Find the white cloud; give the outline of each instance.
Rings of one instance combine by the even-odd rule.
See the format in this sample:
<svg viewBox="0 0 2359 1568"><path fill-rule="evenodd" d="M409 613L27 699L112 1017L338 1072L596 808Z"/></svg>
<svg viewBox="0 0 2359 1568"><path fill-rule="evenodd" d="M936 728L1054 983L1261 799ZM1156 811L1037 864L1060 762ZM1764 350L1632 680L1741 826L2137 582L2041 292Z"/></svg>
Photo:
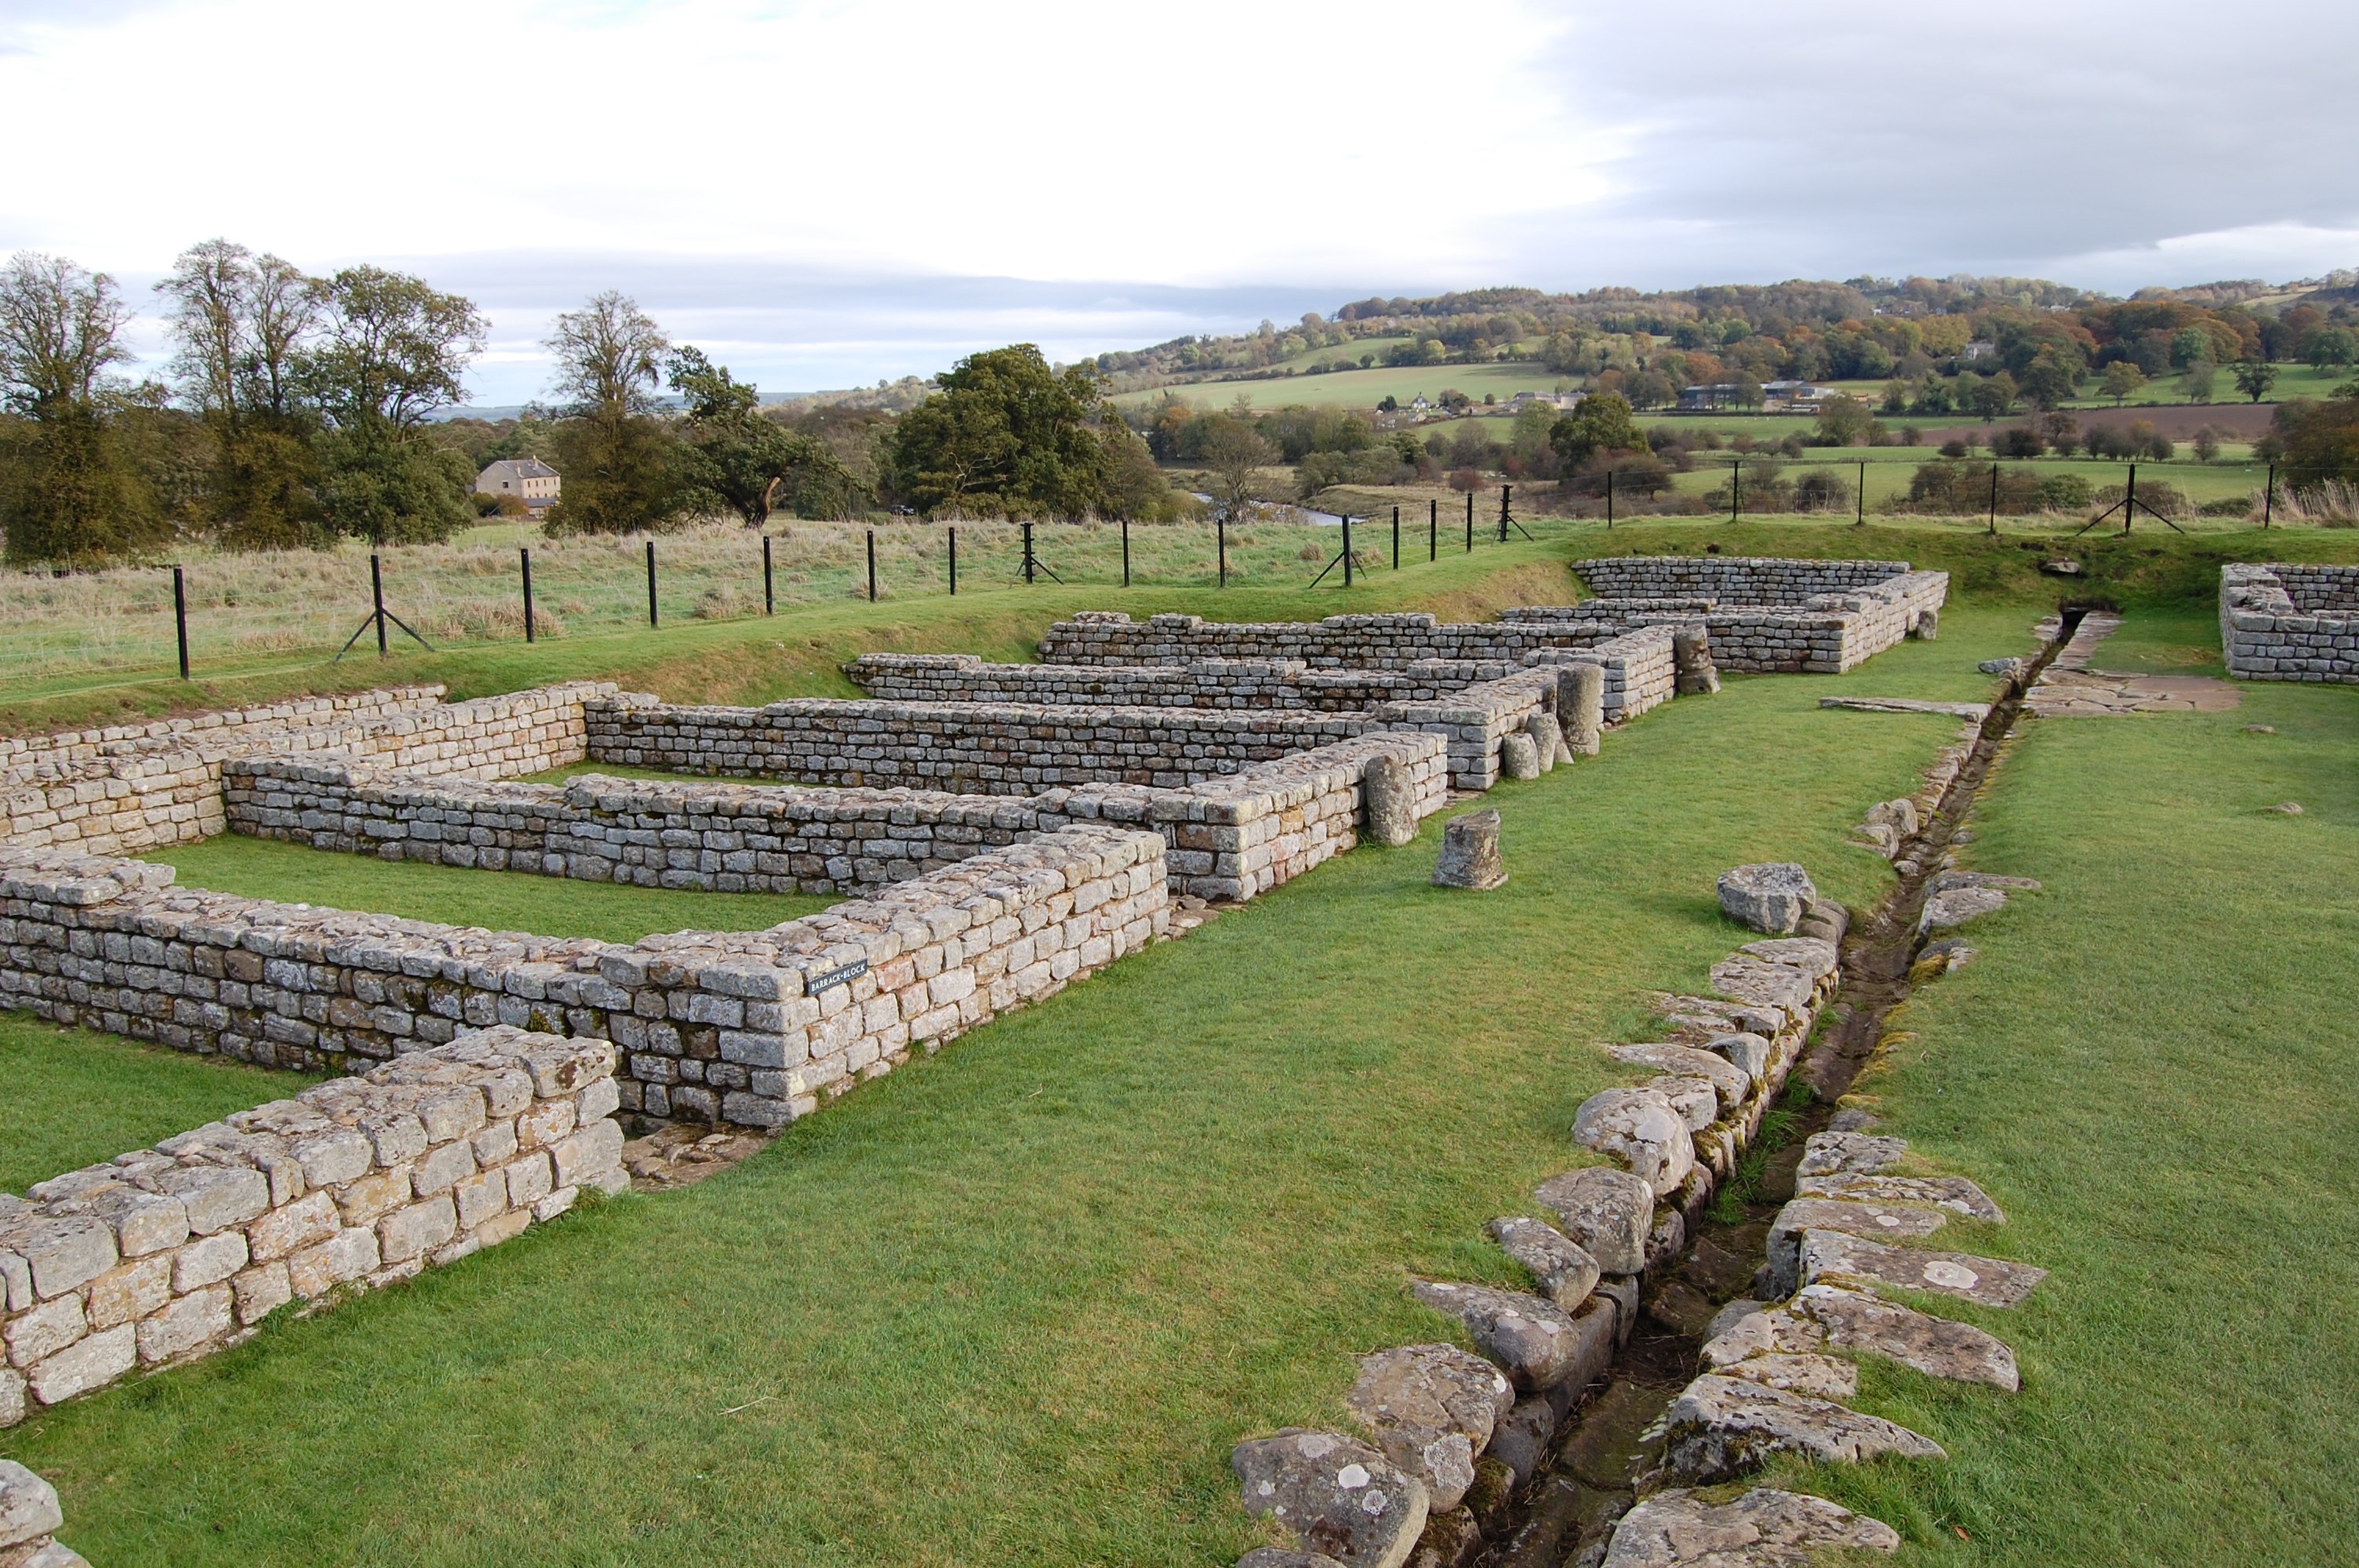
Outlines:
<svg viewBox="0 0 2359 1568"><path fill-rule="evenodd" d="M2355 27L2346 8L2313 0L2250 0L2232 30L2191 5L1995 1L1973 12L1832 0L1803 12L1714 0L1669 8L1506 0L1463 13L1419 0L1213 0L1184 8L1035 3L666 0L589 6L542 0L411 0L397 8L266 0L9 0L0 10L0 139L19 149L0 186L0 246L59 250L143 286L190 241L224 233L321 271L363 258L409 267L485 302L496 334L476 384L496 402L532 394L548 317L603 286L629 287L679 335L712 345L774 387L810 387L937 368L963 350L1025 337L1068 355L1330 308L1351 297L1512 283L1570 287L1966 270L2038 273L2113 288L2230 275L2293 276L2359 260L2359 195L2346 160L2359 111L2343 79Z"/></svg>

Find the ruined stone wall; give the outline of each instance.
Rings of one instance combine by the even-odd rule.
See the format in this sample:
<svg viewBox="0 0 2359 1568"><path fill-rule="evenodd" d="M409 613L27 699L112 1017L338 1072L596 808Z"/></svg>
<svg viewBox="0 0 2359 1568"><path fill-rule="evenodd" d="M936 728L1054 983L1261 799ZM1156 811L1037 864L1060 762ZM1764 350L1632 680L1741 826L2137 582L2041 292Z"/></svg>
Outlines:
<svg viewBox="0 0 2359 1568"><path fill-rule="evenodd" d="M128 732L82 732L16 742L0 776L0 842L23 847L68 847L93 854L129 853L211 836L224 829L221 772L225 762L239 758L337 751L422 773L523 773L579 761L582 754L584 698L614 694L612 685L575 683L445 705L437 700L440 687L408 688L177 720Z"/></svg>
<svg viewBox="0 0 2359 1568"><path fill-rule="evenodd" d="M1633 568L1641 587L1658 567L1668 575L1686 567L1762 568L1731 578L1746 594L1777 590L1782 583L1808 584L1815 574L1799 570L1788 578L1768 568L1832 567L1866 568L1898 565L1896 574L1847 589L1816 593L1782 604L1666 596L1603 598L1568 606L1518 608L1504 612L1512 622L1537 624L1703 625L1710 638L1715 663L1722 669L1756 673L1840 673L1864 663L1910 635L1932 630L1947 594L1947 574L1906 570L1906 563L1766 561L1706 557L1633 557L1575 565L1586 568ZM1660 587L1683 582L1682 577L1665 575Z"/></svg>
<svg viewBox="0 0 2359 1568"><path fill-rule="evenodd" d="M590 774L560 786L429 778L370 768L335 754L232 762L223 778L232 829L336 851L643 886L727 892L860 893L926 874L980 853L1082 821L1117 820L1157 828L1167 836L1171 892L1221 899L1250 898L1353 842L1362 817L1361 774L1373 755L1398 755L1408 766L1422 816L1442 808L1448 786L1444 742L1428 735L1377 734L1299 753L1176 789L1100 784L1015 797L925 792L625 780Z"/></svg>
<svg viewBox="0 0 2359 1568"><path fill-rule="evenodd" d="M1428 659L1520 664L1526 654L1543 648L1584 647L1613 634L1614 626L1507 623L1440 623L1430 613L1391 613L1332 616L1317 622L1223 623L1185 614L1157 614L1142 624L1119 611L1089 611L1053 625L1040 643L1041 659L1048 664L1104 665L1184 665L1212 659L1299 661L1314 668L1403 670Z"/></svg>
<svg viewBox="0 0 2359 1568"><path fill-rule="evenodd" d="M1353 737L1382 724L1365 716L1137 708L793 699L756 708L605 701L588 705L590 760L692 774L772 778L814 784L936 789L965 794L1027 795L1059 786L1126 783L1172 787Z"/></svg>
<svg viewBox="0 0 2359 1568"><path fill-rule="evenodd" d="M1180 666L993 664L971 654L865 654L844 667L848 676L876 698L909 701L1010 702L1049 705L1308 709L1325 712L1357 712L1392 701L1434 700L1473 684L1510 675L1519 666L1512 660L1420 660L1401 669L1313 669L1301 660L1208 659Z"/></svg>
<svg viewBox="0 0 2359 1568"><path fill-rule="evenodd" d="M1603 720L1608 726L1618 725L1673 698L1676 689L1674 632L1679 622L1664 622L1617 633L1584 649L1545 650L1527 655L1534 668L1587 663L1598 665L1602 672Z"/></svg>
<svg viewBox="0 0 2359 1568"><path fill-rule="evenodd" d="M2339 683L2359 682L2359 568L2230 564L2221 568L2220 617L2224 662L2231 676L2242 679Z"/></svg>
<svg viewBox="0 0 2359 1568"><path fill-rule="evenodd" d="M1910 572L1908 561L1832 560L1715 556L1633 556L1586 559L1572 563L1572 568L1595 594L1623 599L1668 598L1703 599L1716 605L1796 605L1821 594L1845 592Z"/></svg>
<svg viewBox="0 0 2359 1568"><path fill-rule="evenodd" d="M462 1030L496 1024L611 1040L622 1050L626 1108L762 1127L780 1125L903 1058L912 1044L932 1045L1139 947L1164 929L1169 903L1161 835L1109 825L1069 827L766 931L655 935L629 946L491 932L171 888L171 868L55 850L0 849L0 1007L184 1049L282 1065L347 1071L453 1040Z"/></svg>
<svg viewBox="0 0 2359 1568"><path fill-rule="evenodd" d="M0 1194L0 1427L136 1370L201 1357L250 1336L262 1318L291 1302L315 1300L340 1287L372 1289L458 1260L567 1210L583 1187L613 1192L624 1185L612 1045L495 1028L340 1079L33 1186L23 1199Z"/></svg>

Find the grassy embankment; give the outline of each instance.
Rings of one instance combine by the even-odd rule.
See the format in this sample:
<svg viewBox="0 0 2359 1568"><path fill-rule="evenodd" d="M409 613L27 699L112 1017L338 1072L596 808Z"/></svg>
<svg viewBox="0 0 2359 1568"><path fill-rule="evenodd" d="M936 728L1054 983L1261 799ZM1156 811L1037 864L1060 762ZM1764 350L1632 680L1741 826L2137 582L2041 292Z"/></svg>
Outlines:
<svg viewBox="0 0 2359 1568"><path fill-rule="evenodd" d="M1603 758L1495 792L1513 881L1479 900L1428 887L1439 822L1409 850L1356 852L1187 938L1133 958L1050 1003L1011 1016L798 1126L738 1171L678 1195L624 1197L421 1281L269 1332L232 1353L38 1415L0 1446L60 1484L75 1543L97 1561L203 1563L747 1562L811 1563L1206 1563L1229 1560L1257 1534L1236 1505L1225 1456L1244 1431L1340 1419L1355 1352L1451 1331L1405 1296L1407 1269L1511 1281L1480 1227L1572 1158L1564 1130L1582 1098L1628 1077L1595 1044L1639 1034L1648 989L1693 982L1738 935L1717 917L1712 879L1733 860L1798 856L1836 897L1872 902L1889 873L1845 835L1868 803L1904 791L1951 722L1821 710L1821 692L1986 693L1974 659L2026 647L2027 610L1959 607L1939 644L1909 644L1845 678L1733 679L1718 698L1677 702L1612 738Z"/></svg>
<svg viewBox="0 0 2359 1568"><path fill-rule="evenodd" d="M1962 1243L2034 1261L2054 1271L2028 1304L2009 1314L1928 1302L1928 1309L1983 1323L2017 1348L2026 1388L2012 1400L1870 1366L1864 1403L1939 1438L1950 1464L1810 1474L1803 1484L1888 1519L1910 1536L1902 1563L2306 1565L2351 1562L2352 1476L2359 1468L2354 1302L2359 1300L2359 1183L2348 1149L2359 1106L2345 1047L2359 922L2348 894L2359 870L2359 691L2254 685L2233 713L2033 723L2004 766L1981 813L1972 865L2041 879L2046 890L1970 928L1982 957L1909 1003L1887 1069L1862 1082L1918 1152L1984 1183L2012 1220ZM2188 672L2218 656L2198 614L2133 616L2101 665Z"/></svg>

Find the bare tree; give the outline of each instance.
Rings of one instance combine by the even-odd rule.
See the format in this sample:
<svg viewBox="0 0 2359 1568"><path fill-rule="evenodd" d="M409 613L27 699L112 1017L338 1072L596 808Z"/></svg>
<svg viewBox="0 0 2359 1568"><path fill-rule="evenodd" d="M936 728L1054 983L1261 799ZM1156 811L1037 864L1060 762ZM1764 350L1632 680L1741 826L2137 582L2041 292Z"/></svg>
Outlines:
<svg viewBox="0 0 2359 1568"><path fill-rule="evenodd" d="M548 517L549 527L563 530L621 532L658 525L679 509L681 481L672 432L648 416L669 345L660 328L628 297L610 289L592 297L582 309L560 314L546 344L557 361L555 387L570 400L569 418L560 430L565 492Z"/></svg>
<svg viewBox="0 0 2359 1568"><path fill-rule="evenodd" d="M576 416L613 422L649 411L670 345L658 324L620 291L608 290L592 297L582 309L560 314L545 345L557 359L556 388L572 401Z"/></svg>
<svg viewBox="0 0 2359 1568"><path fill-rule="evenodd" d="M1202 441L1203 462L1213 482L1215 497L1234 510L1257 495L1261 469L1276 461L1279 454L1252 426L1232 416L1216 416Z"/></svg>
<svg viewBox="0 0 2359 1568"><path fill-rule="evenodd" d="M101 375L108 366L132 357L118 338L132 315L109 275L89 273L66 258L25 251L0 271L0 384L10 405L40 418L47 409L89 409L94 405Z"/></svg>

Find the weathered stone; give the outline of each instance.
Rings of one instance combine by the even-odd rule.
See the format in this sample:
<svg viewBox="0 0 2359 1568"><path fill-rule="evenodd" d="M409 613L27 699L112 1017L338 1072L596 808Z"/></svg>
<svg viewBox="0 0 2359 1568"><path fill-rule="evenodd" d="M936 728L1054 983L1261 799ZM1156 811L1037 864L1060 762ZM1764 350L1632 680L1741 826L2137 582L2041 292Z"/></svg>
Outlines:
<svg viewBox="0 0 2359 1568"><path fill-rule="evenodd" d="M1602 1568L1805 1568L1823 1552L1843 1549L1892 1553L1897 1550L1900 1537L1889 1526L1819 1498L1758 1487L1728 1503L1717 1506L1687 1490L1666 1490L1642 1500L1618 1521Z"/></svg>
<svg viewBox="0 0 2359 1568"><path fill-rule="evenodd" d="M1798 1178L1843 1173L1878 1173L1899 1162L1908 1151L1906 1139L1843 1131L1822 1131L1807 1138L1796 1172Z"/></svg>
<svg viewBox="0 0 2359 1568"><path fill-rule="evenodd" d="M1600 752L1603 719L1603 670L1594 664L1578 664L1563 667L1559 674L1557 689L1558 715L1569 751L1578 755L1594 756Z"/></svg>
<svg viewBox="0 0 2359 1568"><path fill-rule="evenodd" d="M1821 938L1799 936L1770 938L1745 944L1739 951L1747 956L1799 970L1813 980L1826 979L1835 974L1840 961L1837 944Z"/></svg>
<svg viewBox="0 0 2359 1568"><path fill-rule="evenodd" d="M1497 1422L1486 1454L1506 1464L1515 1473L1514 1486L1525 1486L1538 1470L1560 1423L1555 1400L1548 1395L1531 1395L1517 1400Z"/></svg>
<svg viewBox="0 0 2359 1568"><path fill-rule="evenodd" d="M1560 1467L1588 1486L1613 1492L1628 1490L1639 1474L1652 1467L1660 1451L1654 1434L1672 1392L1628 1378L1613 1381L1582 1411L1577 1427L1564 1444Z"/></svg>
<svg viewBox="0 0 2359 1568"><path fill-rule="evenodd" d="M1824 1328L1814 1321L1797 1318L1781 1304L1773 1305L1756 1303L1705 1342L1700 1354L1705 1369L1723 1369L1752 1357L1772 1355L1806 1355L1818 1353L1827 1341Z"/></svg>
<svg viewBox="0 0 2359 1568"><path fill-rule="evenodd" d="M1508 779L1526 780L1537 777L1543 770L1538 748L1532 735L1527 732L1512 732L1500 739L1500 765L1502 774Z"/></svg>
<svg viewBox="0 0 2359 1568"><path fill-rule="evenodd" d="M1641 1271L1656 1200L1651 1184L1629 1173L1600 1165L1553 1176L1535 1190L1534 1200L1559 1215L1563 1233L1590 1254L1604 1275L1630 1275Z"/></svg>
<svg viewBox="0 0 2359 1568"><path fill-rule="evenodd" d="M27 1379L32 1394L44 1404L53 1404L102 1386L133 1368L137 1359L136 1326L126 1324L82 1338L29 1369Z"/></svg>
<svg viewBox="0 0 2359 1568"><path fill-rule="evenodd" d="M1829 1125L1829 1130L1839 1132L1861 1132L1869 1131L1881 1123L1881 1119L1862 1107L1845 1106L1837 1109Z"/></svg>
<svg viewBox="0 0 2359 1568"><path fill-rule="evenodd" d="M1431 1344L1388 1349L1362 1358L1359 1377L1345 1402L1372 1433L1388 1460L1426 1485L1430 1509L1454 1509L1474 1481L1473 1462L1489 1443L1496 1422L1510 1408L1514 1396L1507 1379L1488 1362L1450 1345Z"/></svg>
<svg viewBox="0 0 2359 1568"><path fill-rule="evenodd" d="M37 1474L15 1461L0 1458L0 1552L53 1534L63 1523L63 1515L55 1488Z"/></svg>
<svg viewBox="0 0 2359 1568"><path fill-rule="evenodd" d="M1671 1405L1667 1419L1667 1462L1673 1474L1686 1481L1704 1484L1733 1479L1779 1454L1794 1454L1818 1463L1855 1463L1887 1454L1908 1457L1947 1458L1940 1446L1905 1427L1826 1401L1787 1393L1740 1379L1708 1373L1691 1382Z"/></svg>
<svg viewBox="0 0 2359 1568"><path fill-rule="evenodd" d="M1739 1297L1723 1303L1716 1312L1703 1332L1702 1337L1707 1345L1749 1316L1760 1314L1766 1310L1763 1302L1747 1297Z"/></svg>
<svg viewBox="0 0 2359 1568"><path fill-rule="evenodd" d="M70 1294L54 1298L8 1320L4 1330L7 1361L17 1368L28 1368L84 1337L92 1328L81 1296ZM114 1322L122 1318L109 1314Z"/></svg>
<svg viewBox="0 0 2359 1568"><path fill-rule="evenodd" d="M1829 1230L1888 1241L1919 1239L1940 1228L1947 1220L1939 1211L1879 1204L1843 1202L1800 1196L1784 1206L1773 1220L1767 1240L1767 1281L1777 1297L1788 1296L1799 1285L1799 1255L1801 1234L1808 1230Z"/></svg>
<svg viewBox="0 0 2359 1568"><path fill-rule="evenodd" d="M1805 901L1804 914L1795 931L1795 935L1819 939L1840 945L1846 934L1851 921L1850 912L1845 906L1831 899L1816 897Z"/></svg>
<svg viewBox="0 0 2359 1568"><path fill-rule="evenodd" d="M1719 677L1712 657L1709 637L1704 626L1676 627L1673 635L1676 693L1681 696L1716 693L1721 689Z"/></svg>
<svg viewBox="0 0 2359 1568"><path fill-rule="evenodd" d="M1542 1220L1520 1217L1495 1218L1488 1223L1488 1232L1505 1252L1530 1273L1541 1295L1569 1313L1588 1298L1602 1272L1596 1260L1587 1250Z"/></svg>
<svg viewBox="0 0 2359 1568"><path fill-rule="evenodd" d="M1766 1082L1771 1055L1770 1042L1760 1034L1749 1033L1716 1033L1707 1040L1702 1048L1723 1058L1742 1071L1756 1086Z"/></svg>
<svg viewBox="0 0 2359 1568"><path fill-rule="evenodd" d="M1846 1400L1856 1395L1858 1381L1857 1368L1850 1362L1821 1355L1777 1353L1773 1352L1740 1360L1716 1368L1721 1374L1810 1398Z"/></svg>
<svg viewBox="0 0 2359 1568"><path fill-rule="evenodd" d="M179 1198L186 1209L190 1229L199 1235L208 1235L250 1220L264 1213L271 1202L268 1180L259 1170L207 1166L167 1171L158 1178L158 1184Z"/></svg>
<svg viewBox="0 0 2359 1568"><path fill-rule="evenodd" d="M1471 1509L1463 1504L1454 1509L1431 1511L1408 1568L1473 1568L1484 1544L1482 1530Z"/></svg>
<svg viewBox="0 0 2359 1568"><path fill-rule="evenodd" d="M1613 1047L1612 1055L1627 1064L1653 1068L1663 1073L1709 1081L1714 1089L1720 1109L1735 1107L1749 1094L1754 1080L1747 1070L1712 1051L1673 1044L1637 1044Z"/></svg>
<svg viewBox="0 0 2359 1568"><path fill-rule="evenodd" d="M1930 895L1923 905L1919 924L1919 934L1953 928L2004 908L2008 901L2006 892L1994 887L1958 887Z"/></svg>
<svg viewBox="0 0 2359 1568"><path fill-rule="evenodd" d="M2011 1393L2019 1390L2019 1375L2012 1349L1980 1328L1916 1312L1868 1293L1815 1283L1799 1290L1787 1309L1797 1316L1815 1321L1826 1329L1830 1343L1839 1347L1880 1355L1933 1377L1987 1384Z"/></svg>
<svg viewBox="0 0 2359 1568"><path fill-rule="evenodd" d="M1632 1173L1646 1182L1658 1198L1667 1197L1677 1189L1695 1165L1690 1126L1662 1091L1642 1087L1607 1089L1591 1097L1577 1111L1571 1136L1577 1143L1627 1163Z"/></svg>
<svg viewBox="0 0 2359 1568"><path fill-rule="evenodd" d="M1419 1280L1412 1284L1412 1292L1422 1303L1459 1319L1478 1350L1504 1371L1516 1388L1528 1392L1558 1388L1583 1368L1591 1339L1562 1309L1535 1295L1490 1287Z"/></svg>
<svg viewBox="0 0 2359 1568"><path fill-rule="evenodd" d="M1321 1552L1266 1547L1255 1549L1238 1560L1235 1568L1343 1568L1337 1560Z"/></svg>
<svg viewBox="0 0 2359 1568"><path fill-rule="evenodd" d="M1446 825L1443 843L1432 880L1434 884L1485 892L1501 886L1508 879L1502 863L1499 846L1500 816L1495 808L1452 817Z"/></svg>
<svg viewBox="0 0 2359 1568"><path fill-rule="evenodd" d="M2013 1307L2023 1302L2048 1272L2037 1267L1965 1254L1887 1247L1864 1238L1831 1231L1806 1231L1800 1246L1800 1280L1806 1285L1821 1281L1881 1284L1950 1295L1994 1307Z"/></svg>
<svg viewBox="0 0 2359 1568"><path fill-rule="evenodd" d="M1397 755L1380 753L1369 759L1362 773L1365 838L1386 847L1403 847L1414 839L1418 827L1417 797L1408 764Z"/></svg>
<svg viewBox="0 0 2359 1568"><path fill-rule="evenodd" d="M1797 1177L1797 1195L1856 1203L1930 1206L1989 1223L2004 1223L2004 1213L1973 1181L1961 1176L1916 1177L1843 1172Z"/></svg>
<svg viewBox="0 0 2359 1568"><path fill-rule="evenodd" d="M1651 1079L1642 1087L1661 1095L1691 1134L1701 1131L1718 1119L1722 1107L1721 1091L1713 1076L1665 1075Z"/></svg>
<svg viewBox="0 0 2359 1568"><path fill-rule="evenodd" d="M1233 1453L1232 1466L1241 1481L1245 1509L1256 1517L1272 1517L1295 1533L1302 1546L1353 1568L1400 1568L1414 1549L1429 1512L1429 1501L1423 1483L1397 1469L1373 1447L1338 1434L1289 1427L1270 1437L1240 1443Z"/></svg>
<svg viewBox="0 0 2359 1568"><path fill-rule="evenodd" d="M1532 741L1539 773L1546 773L1557 765L1560 752L1564 750L1561 730L1556 719L1547 713L1537 713L1527 721L1526 733Z"/></svg>
<svg viewBox="0 0 2359 1568"><path fill-rule="evenodd" d="M1793 863L1765 863L1738 866L1722 874L1718 881L1718 894L1723 914L1750 928L1772 935L1792 935L1801 919L1807 901L1816 896L1816 890L1803 867Z"/></svg>
<svg viewBox="0 0 2359 1568"><path fill-rule="evenodd" d="M141 1362L152 1366L193 1353L228 1334L234 1325L234 1292L228 1283L214 1284L178 1298L137 1325L137 1346Z"/></svg>
<svg viewBox="0 0 2359 1568"><path fill-rule="evenodd" d="M1734 1000L1780 1011L1787 1018L1799 1021L1808 1016L1815 991L1814 982L1802 972L1788 966L1768 963L1740 954L1714 964L1709 972L1713 989Z"/></svg>

